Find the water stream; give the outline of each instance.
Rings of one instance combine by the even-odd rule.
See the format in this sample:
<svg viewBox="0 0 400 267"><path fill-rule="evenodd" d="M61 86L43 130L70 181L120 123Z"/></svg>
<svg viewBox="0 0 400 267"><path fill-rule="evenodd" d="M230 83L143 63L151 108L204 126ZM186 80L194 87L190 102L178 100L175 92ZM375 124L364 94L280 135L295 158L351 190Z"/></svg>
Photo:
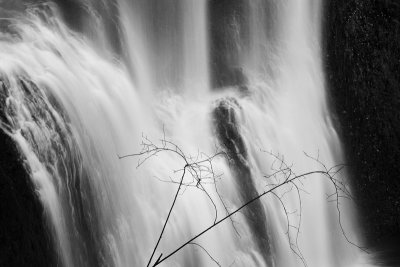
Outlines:
<svg viewBox="0 0 400 267"><path fill-rule="evenodd" d="M232 158L217 157L212 161L215 180L204 177L203 188L207 193L194 186L183 187L156 253L167 254L213 223L217 208L219 219L251 198L264 191L272 182L264 177L277 167L275 156L283 159L297 174L321 169L321 164L304 154L316 157L328 167L343 163L341 145L332 123L327 105L321 58L320 29L322 7L320 1L304 0L275 1L243 0L244 11L230 25L229 31L237 31L237 36L225 41L236 48L233 60L236 74L244 77L241 85L212 89L208 0L151 0L83 1L79 3L89 15L82 21L87 25L78 32L66 25L63 10L53 3L29 4L26 8L14 7L2 21L0 37L0 92L5 106L0 127L17 143L45 211L58 253L59 263L63 266L146 266L169 211L185 162L173 153L165 151L149 159L138 167L138 157L119 159L119 155L141 152L143 140L162 146L164 137L177 145L187 155L203 159L219 150L227 152ZM164 262L163 266L212 266L216 261L223 266L302 266L304 259L308 266L352 266L358 260L359 250L347 242L340 226L336 203L326 198L335 190L323 175L312 175L301 181L301 202L295 189L282 196L292 225L300 228L289 227L290 245L287 233L287 218L280 201L270 194L208 232ZM358 243L354 214L350 201L343 200L340 204L342 226L349 239ZM116 54L113 49L114 40L108 40L110 28L98 26L112 23L103 14L112 5L118 14L113 17L122 52ZM288 191L288 187L277 190L278 196ZM193 177L188 174L184 180L189 183Z"/></svg>

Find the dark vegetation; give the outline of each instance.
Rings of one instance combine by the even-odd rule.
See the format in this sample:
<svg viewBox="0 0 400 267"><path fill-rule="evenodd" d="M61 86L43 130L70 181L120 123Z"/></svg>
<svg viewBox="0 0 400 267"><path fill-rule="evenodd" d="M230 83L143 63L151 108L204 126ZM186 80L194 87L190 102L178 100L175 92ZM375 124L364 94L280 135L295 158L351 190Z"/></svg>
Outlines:
<svg viewBox="0 0 400 267"><path fill-rule="evenodd" d="M374 0L332 0L327 2L326 10L325 35L325 49L327 71L332 107L336 112L338 119L340 132L344 142L347 160L352 165L353 186L356 191L361 212L360 221L364 227L368 242L372 245L400 236L400 86L400 3L396 1Z"/></svg>

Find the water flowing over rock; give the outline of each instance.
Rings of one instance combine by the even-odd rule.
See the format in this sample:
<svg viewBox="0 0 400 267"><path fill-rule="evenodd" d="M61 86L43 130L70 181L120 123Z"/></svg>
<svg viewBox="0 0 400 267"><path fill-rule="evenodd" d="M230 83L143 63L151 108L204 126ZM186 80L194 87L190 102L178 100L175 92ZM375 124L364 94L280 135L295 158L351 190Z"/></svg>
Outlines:
<svg viewBox="0 0 400 267"><path fill-rule="evenodd" d="M268 175L278 169L282 175L290 168L290 175L319 170L322 161L327 166L335 166L343 161L340 141L333 126L327 104L321 50L321 25L322 3L310 0L269 1L253 0L218 1L196 0L118 0L112 1L71 0L51 2L33 1L6 2L7 16L0 22L0 119L1 143L7 149L1 151L0 180L7 187L15 187L21 195L11 190L1 196L16 207L12 221L32 232L32 236L22 234L15 247L1 255L6 265L22 265L31 258L41 266L145 266L148 262L170 210L174 194L177 200L159 243L152 264L177 248L250 200L279 183L279 177ZM217 263L223 266L274 266L297 267L305 263L311 267L347 267L356 263L361 251L345 239L359 242L354 209L346 197L340 200L340 221L336 204L326 200L334 189L324 175L314 175L298 182L302 189L278 188L275 195L266 195L207 232L163 262L167 266L210 266ZM200 160L215 153L227 156L215 157L205 170L199 167L199 173L185 173L180 192L176 194L182 173L188 165L187 161ZM161 152L149 157L120 157L161 146ZM18 246L26 257L21 262L12 258ZM29 228L20 215L29 210L25 218L33 223ZM22 243L32 242L32 254ZM348 180L338 176L343 186ZM32 205L20 201L25 196ZM14 166L10 170L6 156ZM167 140L173 149L166 150ZM178 149L183 157L176 157Z"/></svg>

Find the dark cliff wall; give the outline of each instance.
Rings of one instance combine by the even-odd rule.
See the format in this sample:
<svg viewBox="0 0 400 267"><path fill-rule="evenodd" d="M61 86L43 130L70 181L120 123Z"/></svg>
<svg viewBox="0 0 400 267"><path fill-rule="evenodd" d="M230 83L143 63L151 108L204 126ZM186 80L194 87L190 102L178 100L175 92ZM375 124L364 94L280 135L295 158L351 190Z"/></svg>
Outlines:
<svg viewBox="0 0 400 267"><path fill-rule="evenodd" d="M55 254L50 235L44 221L44 216L43 209L34 191L31 181L24 168L14 143L14 142L0 130L0 236L0 266L56 266Z"/></svg>
<svg viewBox="0 0 400 267"><path fill-rule="evenodd" d="M35 191L29 175L24 167L23 159L22 159L14 141L0 129L0 266L56 266L57 260L55 256L55 250L44 216L44 210ZM6 83L0 78L0 123L6 122L5 112L7 91Z"/></svg>
<svg viewBox="0 0 400 267"><path fill-rule="evenodd" d="M367 238L369 245L374 246L393 241L397 242L400 235L400 86L400 2L396 1L374 0L330 0L326 2L325 17L325 56L327 72L327 79L330 90L332 107L338 116L342 138L345 144L347 160L352 166L352 175L353 183L361 213L362 230Z"/></svg>

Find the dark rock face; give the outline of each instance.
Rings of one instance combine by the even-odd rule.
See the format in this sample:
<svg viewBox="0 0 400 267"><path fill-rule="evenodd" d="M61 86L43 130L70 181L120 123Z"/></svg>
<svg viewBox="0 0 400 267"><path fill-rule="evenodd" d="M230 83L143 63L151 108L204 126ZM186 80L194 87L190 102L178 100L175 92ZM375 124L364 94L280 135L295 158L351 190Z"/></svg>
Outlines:
<svg viewBox="0 0 400 267"><path fill-rule="evenodd" d="M30 177L26 173L21 159L12 140L0 131L0 214L1 218L0 225L0 266L56 266L55 253L51 238L44 220L43 208L41 205L30 181Z"/></svg>
<svg viewBox="0 0 400 267"><path fill-rule="evenodd" d="M217 88L229 86L243 85L246 81L243 73L239 65L239 56L243 43L246 38L248 23L246 19L246 15L248 12L248 5L246 0L210 0L209 5L210 28L211 66L212 81L213 87Z"/></svg>
<svg viewBox="0 0 400 267"><path fill-rule="evenodd" d="M265 69L273 73L272 60L270 51L274 50L273 45L276 41L277 21L279 21L279 9L282 1L266 0L259 1L255 0L208 0L210 63L211 77L212 87L218 89L224 87L239 87L239 89L246 90L248 81L247 76L252 73L260 72L265 74Z"/></svg>
<svg viewBox="0 0 400 267"><path fill-rule="evenodd" d="M44 220L44 210L36 194L32 183L29 176L24 167L23 161L18 151L14 141L0 129L0 237L0 266L56 266L57 260L55 256L55 249L47 226ZM5 89L1 83L0 94L0 120L4 115L3 110L5 98L3 93Z"/></svg>
<svg viewBox="0 0 400 267"><path fill-rule="evenodd" d="M32 123L36 124L39 132L44 133L49 130L52 134L52 139L41 138L36 132L25 128L20 129L21 133L31 144L32 150L46 167L47 171L51 177L58 177L63 185L54 183L64 215L66 234L68 238L74 245L70 248L72 256L71 262L77 266L104 266L104 249L101 245L96 206L93 199L88 174L81 164L81 156L69 128L63 129L61 125L68 125L69 119L60 103L53 97L40 88L28 78L19 76L16 85L24 96L21 100L32 105L25 104L31 115ZM0 190L0 201L2 217L8 219L1 221L1 245L0 266L54 266L61 264L61 256L58 252L57 246L53 242L54 238L51 233L52 225L49 225L49 215L45 216L45 212L36 192L30 176L30 168L23 163L23 158L16 144L10 137L0 130ZM15 106L6 104L6 99L11 95L9 82L6 76L0 79L0 122L8 129L13 129L14 121L6 116L15 112ZM56 110L60 119L55 118L51 110Z"/></svg>
<svg viewBox="0 0 400 267"><path fill-rule="evenodd" d="M400 73L400 5L398 1L386 0L331 0L326 3L325 16L325 49L327 73L332 106L338 116L342 138L345 144L347 161L352 164L352 179L361 213L360 221L369 245L374 246L392 241L399 242L400 234Z"/></svg>
<svg viewBox="0 0 400 267"><path fill-rule="evenodd" d="M244 203L258 196L258 192L252 180L251 172L247 162L247 151L243 140L240 134L236 116L236 109L240 109L235 99L224 99L219 102L213 113L214 124L216 129L216 134L220 143L224 147L226 154L227 152L230 167L235 176L236 180L237 190L240 195L241 202ZM268 266L272 266L273 258L272 260L268 231L268 224L266 220L266 215L262 203L258 200L244 208L243 212L257 243L258 248L263 256Z"/></svg>

